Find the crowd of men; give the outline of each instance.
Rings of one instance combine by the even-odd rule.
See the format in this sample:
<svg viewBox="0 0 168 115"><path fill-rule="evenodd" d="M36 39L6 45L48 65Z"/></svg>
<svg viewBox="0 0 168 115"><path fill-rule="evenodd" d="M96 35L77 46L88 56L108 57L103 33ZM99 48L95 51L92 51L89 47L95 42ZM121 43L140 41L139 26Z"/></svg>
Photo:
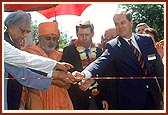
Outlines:
<svg viewBox="0 0 168 115"><path fill-rule="evenodd" d="M163 61L164 55L164 40L158 42L158 34L156 30L150 27L145 23L141 23L136 26L136 33L134 33L132 29L133 25L132 14L124 10L118 10L113 17L115 27L107 29L101 37L101 47L98 47L93 43L92 38L94 35L94 24L88 20L80 20L75 27L77 39L73 41L70 45L64 48L62 52L58 51L60 37L60 33L57 22L43 22L38 25L38 44L24 44L26 43L25 39L31 31L31 16L25 12L21 11L14 12L8 15L4 22L5 26L4 39L4 67L5 71L4 75L5 79L4 86L4 110L17 110L21 109L30 110L162 110L164 103L164 65Z"/></svg>

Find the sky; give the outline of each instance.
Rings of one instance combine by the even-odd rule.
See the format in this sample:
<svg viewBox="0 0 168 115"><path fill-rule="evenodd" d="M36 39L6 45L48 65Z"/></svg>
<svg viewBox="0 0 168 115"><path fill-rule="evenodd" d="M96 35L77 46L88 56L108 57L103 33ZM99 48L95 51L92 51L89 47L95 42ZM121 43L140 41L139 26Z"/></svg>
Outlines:
<svg viewBox="0 0 168 115"><path fill-rule="evenodd" d="M93 24L95 29L94 28L95 33L93 38L93 42L96 43L100 43L101 39L101 35L103 34L105 30L109 28L114 27L113 18L112 20L115 10L117 10L118 6L118 4L113 2L104 2L106 3L100 2L102 3L94 3L85 9L81 15L82 16L68 15L61 15L56 17L57 23L58 21L58 26L60 30L60 31L64 31L67 32L68 36L74 36L71 38L76 38L75 27L76 23L82 19L86 19L90 20ZM42 22L47 22L52 21L56 18L55 17L48 19L46 17L39 13L34 11L35 12L30 12L32 19L33 23L36 20L38 24ZM10 13L5 13L4 15L5 17Z"/></svg>

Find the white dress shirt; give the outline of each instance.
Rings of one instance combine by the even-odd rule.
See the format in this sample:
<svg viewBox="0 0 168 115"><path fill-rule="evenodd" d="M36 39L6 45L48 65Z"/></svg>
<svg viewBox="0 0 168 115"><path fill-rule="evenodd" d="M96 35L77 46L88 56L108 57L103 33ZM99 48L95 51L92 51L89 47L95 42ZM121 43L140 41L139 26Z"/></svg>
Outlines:
<svg viewBox="0 0 168 115"><path fill-rule="evenodd" d="M141 53L140 49L133 35L133 33L130 39L123 38L130 46L130 42L129 44L128 40L132 39L132 43L135 48L138 49L139 52Z"/></svg>
<svg viewBox="0 0 168 115"><path fill-rule="evenodd" d="M51 77L53 70L54 67L56 66L57 62L58 61L54 60L40 56L33 54L27 53L29 52L22 51L16 48L4 40L4 62L8 63L15 66L30 68L36 70L44 72L49 74L48 77Z"/></svg>

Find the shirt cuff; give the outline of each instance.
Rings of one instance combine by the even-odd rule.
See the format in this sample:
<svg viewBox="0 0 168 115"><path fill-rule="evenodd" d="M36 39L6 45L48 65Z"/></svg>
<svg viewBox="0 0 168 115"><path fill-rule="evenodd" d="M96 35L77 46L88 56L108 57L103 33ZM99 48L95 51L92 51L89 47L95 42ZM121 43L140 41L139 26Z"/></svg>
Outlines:
<svg viewBox="0 0 168 115"><path fill-rule="evenodd" d="M53 70L52 70L47 74L47 78L51 78L53 73Z"/></svg>
<svg viewBox="0 0 168 115"><path fill-rule="evenodd" d="M85 74L85 77L86 79L91 78L92 75L90 71L86 70L84 70L81 72Z"/></svg>

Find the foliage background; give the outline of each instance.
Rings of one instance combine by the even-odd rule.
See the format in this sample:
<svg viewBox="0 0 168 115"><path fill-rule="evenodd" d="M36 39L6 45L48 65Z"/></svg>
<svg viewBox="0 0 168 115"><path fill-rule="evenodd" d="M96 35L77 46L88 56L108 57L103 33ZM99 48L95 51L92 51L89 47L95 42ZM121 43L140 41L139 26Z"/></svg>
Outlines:
<svg viewBox="0 0 168 115"><path fill-rule="evenodd" d="M158 32L159 36L159 40L164 39L164 4L121 4L117 7L122 8L124 8L132 12L133 20L134 24L133 25L133 30L135 33L135 28L137 24L143 22L148 24L148 26L154 28Z"/></svg>
<svg viewBox="0 0 168 115"><path fill-rule="evenodd" d="M61 30L60 31L60 37L59 44L59 48L62 49L67 46L68 46L70 41L72 37L73 36L68 37L66 30L65 32ZM35 22L32 22L31 26L33 35L33 40L35 44L38 42L38 28L37 21L33 21Z"/></svg>
<svg viewBox="0 0 168 115"><path fill-rule="evenodd" d="M159 35L159 40L164 39L164 14L165 16L164 9L164 4L120 4L119 3L118 8L123 8L132 12L133 20L134 24L133 25L133 32L135 32L135 28L137 24L143 22L147 23L150 27L155 28ZM72 36L69 37L67 34L67 32L65 31L60 30L60 39L59 48L63 49L65 47L68 45L69 45L70 39L71 41ZM37 26L37 21L33 22L32 23L32 31L33 35L34 41L36 44L38 40L37 36L38 36L37 30L38 24Z"/></svg>

